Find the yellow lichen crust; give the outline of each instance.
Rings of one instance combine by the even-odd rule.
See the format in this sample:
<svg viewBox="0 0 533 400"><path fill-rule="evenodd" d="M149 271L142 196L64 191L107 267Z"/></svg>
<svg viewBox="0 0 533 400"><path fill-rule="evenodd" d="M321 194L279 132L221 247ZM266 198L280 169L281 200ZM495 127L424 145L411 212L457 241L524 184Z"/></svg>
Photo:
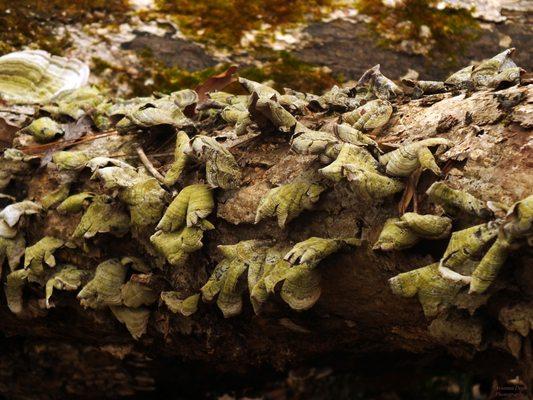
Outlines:
<svg viewBox="0 0 533 400"><path fill-rule="evenodd" d="M198 250L203 246L202 241L204 231L214 229L214 226L206 220L201 220L197 225L190 227L184 227L181 231L169 232L158 231L149 238L159 253L163 255L171 265L178 266L184 265L190 253Z"/></svg>
<svg viewBox="0 0 533 400"><path fill-rule="evenodd" d="M23 289L25 285L29 271L22 269L21 270L17 270L10 273L7 276L5 287L5 292L7 304L11 312L18 314L22 312L23 308Z"/></svg>
<svg viewBox="0 0 533 400"><path fill-rule="evenodd" d="M160 296L162 301L168 308L171 312L180 314L181 315L187 317L193 314L197 311L198 305L200 298L200 294L195 294L183 299L180 298L181 296L179 292L171 291L166 292L161 292Z"/></svg>
<svg viewBox="0 0 533 400"><path fill-rule="evenodd" d="M241 171L233 155L227 149L217 142L215 138L201 135L196 135L189 143L186 150L186 154L192 155L206 164L206 177L207 181L211 187L219 187L223 189L234 189L239 187L241 179Z"/></svg>
<svg viewBox="0 0 533 400"><path fill-rule="evenodd" d="M468 193L460 190L453 189L444 182L441 181L433 183L426 193L431 201L439 204L448 212L454 215L463 212L483 218L490 218L492 213L485 204L485 203Z"/></svg>
<svg viewBox="0 0 533 400"><path fill-rule="evenodd" d="M418 168L428 169L439 176L441 172L436 162L432 153L428 148L440 145L445 146L451 146L451 142L443 138L432 138L404 145L393 151L380 156L380 161L386 168L386 173L392 176L397 176L404 177L408 176Z"/></svg>
<svg viewBox="0 0 533 400"><path fill-rule="evenodd" d="M122 299L121 288L125 281L127 269L116 259L110 259L99 264L96 269L94 277L80 291L77 296L82 306L95 309L99 309L106 306L122 304Z"/></svg>
<svg viewBox="0 0 533 400"><path fill-rule="evenodd" d="M80 270L75 267L76 266L66 265L58 269L47 281L45 287L45 300L47 309L51 307L50 299L53 293L54 289L69 291L75 290L81 286L83 278L87 275L87 271Z"/></svg>
<svg viewBox="0 0 533 400"><path fill-rule="evenodd" d="M349 124L356 129L363 131L375 129L384 126L389 120L393 111L392 105L386 100L376 99L378 100L372 100L353 111L342 114L342 121Z"/></svg>
<svg viewBox="0 0 533 400"><path fill-rule="evenodd" d="M156 228L166 232L178 230L184 226L190 227L197 224L200 220L205 218L212 212L214 205L213 193L209 186L204 184L194 184L186 187L182 190L178 194L168 207Z"/></svg>
<svg viewBox="0 0 533 400"><path fill-rule="evenodd" d="M255 224L267 217L272 217L276 216L278 221L278 225L282 228L289 222L300 214L304 210L308 210L312 209L314 203L318 201L320 195L325 189L323 186L316 183L303 181L286 184L270 190L266 196L262 198L256 211Z"/></svg>
<svg viewBox="0 0 533 400"><path fill-rule="evenodd" d="M129 231L130 223L130 217L122 210L115 205L111 203L109 198L105 196L95 196L91 204L83 215L72 236L74 238L90 238L99 233L111 233L117 235L122 235Z"/></svg>
<svg viewBox="0 0 533 400"><path fill-rule="evenodd" d="M433 317L437 315L449 306L455 298L463 285L460 283L455 283L443 278L440 274L438 269L440 264L435 263L428 266L397 275L389 280L390 287L394 294L404 297L412 297L417 295L426 317Z"/></svg>
<svg viewBox="0 0 533 400"><path fill-rule="evenodd" d="M400 218L392 218L387 220L373 249L386 251L399 250L411 247L421 239L441 239L446 237L451 233L452 224L450 218L431 215L422 215L415 213L406 213Z"/></svg>
<svg viewBox="0 0 533 400"><path fill-rule="evenodd" d="M148 323L150 315L150 310L146 308L131 308L123 306L110 306L110 309L115 317L119 321L125 325L128 331L136 341L146 333Z"/></svg>
<svg viewBox="0 0 533 400"><path fill-rule="evenodd" d="M174 153L174 160L164 177L164 181L165 185L170 186L174 185L179 179L188 161L188 156L184 152L189 142L189 138L187 134L183 131L178 131L176 135L176 143Z"/></svg>
<svg viewBox="0 0 533 400"><path fill-rule="evenodd" d="M55 267L56 261L53 253L65 244L63 240L48 236L43 238L33 245L25 249L24 268L29 271L28 278L31 281L39 281L45 273L44 266L45 264L50 267Z"/></svg>

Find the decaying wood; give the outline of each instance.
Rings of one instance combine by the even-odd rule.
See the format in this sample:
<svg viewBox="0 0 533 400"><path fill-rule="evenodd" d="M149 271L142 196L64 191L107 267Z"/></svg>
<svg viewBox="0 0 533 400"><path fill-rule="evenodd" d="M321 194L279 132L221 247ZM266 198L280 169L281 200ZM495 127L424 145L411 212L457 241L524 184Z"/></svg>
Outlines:
<svg viewBox="0 0 533 400"><path fill-rule="evenodd" d="M242 186L232 190L213 189L217 209L208 219L216 229L203 231L203 249L189 254L186 262L171 266L162 262L155 268L155 254L149 253L147 240L154 232L154 224L137 228L119 237L105 233L96 235L86 251L61 248L54 253L56 260L92 271L105 259L136 256L154 267L146 276L135 270L136 280L156 291L178 291L184 299L198 292L223 256L216 246L233 244L245 240L260 240L287 246L311 238L361 238L362 243L327 257L317 268L321 276L321 297L313 308L300 312L292 310L276 296L271 296L259 315L255 315L245 293L242 314L226 320L214 303L199 303L197 313L187 317L173 313L163 305L152 304L147 332L136 341L108 309L83 309L70 291L54 291L54 308L44 309L39 286L29 285L24 290L25 311L15 316L4 303L0 308L0 329L5 336L5 348L0 355L0 391L16 398L56 398L62 393L83 398L97 394L111 396L138 394L153 390L157 381L169 381L164 375L170 359L187 366L203 366L207 381L215 373L248 375L265 368L284 369L336 354L338 365L363 357L382 354L400 354L407 359L448 353L453 357L481 364L488 359L493 367L481 369L487 375L519 376L530 381L530 326L517 331L505 316L514 304L526 304L533 293L533 275L529 250L524 248L511 254L496 283L484 295L459 294L452 309L434 318L426 318L417 298L404 298L393 295L388 282L394 275L439 262L448 241L422 241L408 250L384 252L371 249L387 219L398 216L399 210L430 213L436 210L424 193L434 181L443 179L453 188L468 192L484 202L498 202L509 206L531 194L533 183L531 171L531 129L533 125L533 85L525 84L500 90L436 94L416 100L396 101L392 119L375 133L388 150L406 140L413 141L435 137L448 138L453 145L436 157L444 175L440 178L431 171L423 171L403 193L377 201L356 196L344 180L323 193L314 205L280 229L275 218L267 218L255 224L257 205L271 188L298 180L302 175L323 167L315 156L297 154L290 150L289 136L274 132L230 149L243 173ZM53 209L31 218L24 228L28 245L47 235L69 241L82 214L62 214ZM138 141L145 141L145 151L156 143L156 131L148 132L103 137L76 145L68 150L105 150L104 154L134 154ZM40 167L16 183L9 194L39 202L60 185L62 179L54 168ZM315 129L335 122L339 116L309 112L298 120ZM79 191L102 192L102 184L83 170L76 179ZM454 231L482 222L474 216L454 219ZM178 186L198 183L198 170L189 167ZM159 179L165 179L157 171L164 165L146 166ZM173 366L172 373L180 374L179 367ZM171 152L169 145L159 152Z"/></svg>

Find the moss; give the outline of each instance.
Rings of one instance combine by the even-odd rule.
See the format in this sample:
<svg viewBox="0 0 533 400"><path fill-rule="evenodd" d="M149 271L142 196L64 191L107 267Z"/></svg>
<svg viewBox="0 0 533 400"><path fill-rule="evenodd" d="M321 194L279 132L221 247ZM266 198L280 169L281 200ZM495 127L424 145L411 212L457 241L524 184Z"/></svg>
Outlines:
<svg viewBox="0 0 533 400"><path fill-rule="evenodd" d="M110 22L125 18L125 12L129 7L127 0L79 0L75 1L57 0L17 0L16 4L9 0L0 0L0 26L2 26L2 41L0 41L0 55L19 49L24 46L29 46L46 50L54 54L61 55L64 49L69 46L70 40L68 34L59 37L54 32L54 28L61 23L83 22L90 23L104 19Z"/></svg>
<svg viewBox="0 0 533 400"><path fill-rule="evenodd" d="M288 52L282 51L274 53L262 67L252 66L244 67L239 71L239 75L248 79L261 82L268 80L272 80L276 89L281 90L285 87L290 87L295 90L315 93L319 93L342 81L341 77L335 77L327 70L299 60Z"/></svg>
<svg viewBox="0 0 533 400"><path fill-rule="evenodd" d="M395 7L385 7L380 0L358 0L355 5L360 12L371 17L371 26L383 38L379 42L383 45L389 47L397 45L406 40L411 40L424 44L424 41L435 40L429 55L435 58L445 56L451 61L455 61L455 53L463 51L467 44L477 37L480 27L469 11L462 9L447 9L440 10L436 8L437 1L431 0L406 0ZM429 27L431 31L431 38L422 38L420 33L423 26Z"/></svg>
<svg viewBox="0 0 533 400"><path fill-rule="evenodd" d="M161 11L173 14L185 32L192 37L198 40L209 41L224 46L231 46L239 43L244 32L260 28L264 22L273 26L299 22L318 17L332 4L332 0L294 0L290 1L280 0L208 0L200 1L178 0L157 0L156 3Z"/></svg>

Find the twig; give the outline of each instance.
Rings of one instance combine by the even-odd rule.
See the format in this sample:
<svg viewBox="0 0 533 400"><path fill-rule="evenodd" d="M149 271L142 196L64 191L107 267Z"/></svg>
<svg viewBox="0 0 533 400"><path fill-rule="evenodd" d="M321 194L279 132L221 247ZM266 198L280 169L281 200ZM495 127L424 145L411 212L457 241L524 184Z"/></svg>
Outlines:
<svg viewBox="0 0 533 400"><path fill-rule="evenodd" d="M136 150L136 151L141 161L146 168L156 179L162 183L164 183L164 177L160 174L147 157L142 147L138 146L137 145Z"/></svg>

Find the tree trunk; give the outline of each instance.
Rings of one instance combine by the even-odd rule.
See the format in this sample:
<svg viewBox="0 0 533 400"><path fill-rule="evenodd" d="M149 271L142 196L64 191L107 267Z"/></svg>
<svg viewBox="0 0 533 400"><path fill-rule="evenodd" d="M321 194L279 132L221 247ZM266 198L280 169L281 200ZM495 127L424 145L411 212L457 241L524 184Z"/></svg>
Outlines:
<svg viewBox="0 0 533 400"><path fill-rule="evenodd" d="M215 189L216 211L208 218L216 228L205 233L202 249L193 253L184 267L163 266L151 272L160 290L180 292L185 297L198 292L222 257L216 246L251 239L271 240L283 244L292 244L314 237L361 237L362 245L330 255L317 267L322 279L320 299L309 311L293 311L276 295L271 295L261 315L255 315L245 292L243 313L226 320L214 303L200 303L196 313L188 317L172 313L164 304L152 304L147 332L136 341L108 309L92 310L81 307L73 291L54 291L54 308L43 307L44 288L34 283L24 287L24 311L17 315L11 313L2 297L1 313L0 392L9 398L112 397L158 393L176 398L209 397L232 389L241 394L270 393L271 398L287 398L292 393L308 399L306 381L325 382L333 376L351 376L352 394L355 390L385 393L400 388L408 391L443 368L471 373L478 380L503 382L517 376L531 385L531 337L528 324L522 337L502 321L502 311L521 304L530 310L533 282L530 255L524 247L512 252L492 287L483 295L468 295L465 287L450 307L433 317L426 317L417 298L402 298L392 293L388 280L396 275L439 261L449 240L423 241L408 249L388 252L372 250L386 219L397 216L402 193L379 201L366 201L352 192L348 184L341 182L325 191L312 209L303 212L282 230L272 218L253 224L259 200L274 186L294 180L303 173L323 167L316 157L299 155L290 151L289 138L275 133L230 148L245 174L242 186L235 190ZM394 144L433 137L448 137L454 145L437 159L445 175L441 179L429 171L422 172L412 202L403 202L404 208L428 214L436 210L424 193L435 180L444 179L451 187L468 192L482 200L510 205L530 195L533 184L531 170L531 128L533 124L533 85L525 83L504 90L438 94L396 104L391 121L376 134L382 149L393 148ZM90 240L89 250L63 248L55 254L58 263L69 263L91 272L101 261L135 254L151 264L155 256L146 252L144 242L154 231L117 237L100 233ZM82 214L63 215L52 209L40 216L32 216L25 229L27 247L46 235L69 240ZM37 168L8 188L20 200L26 198L38 202L59 184L53 169ZM111 155L123 152L134 140L146 147L155 140L146 133L104 137L69 149L74 150L90 146L104 146ZM301 119L309 127L326 125L339 117L312 112ZM84 171L76 184L81 189L103 191ZM483 218L454 218L454 231L483 222ZM335 398L332 383L314 398ZM183 184L197 182L197 168L186 173ZM163 170L164 159L149 157L157 169ZM157 153L172 151L173 145L167 142ZM271 382L281 382L276 390ZM135 158L125 160L139 164Z"/></svg>

